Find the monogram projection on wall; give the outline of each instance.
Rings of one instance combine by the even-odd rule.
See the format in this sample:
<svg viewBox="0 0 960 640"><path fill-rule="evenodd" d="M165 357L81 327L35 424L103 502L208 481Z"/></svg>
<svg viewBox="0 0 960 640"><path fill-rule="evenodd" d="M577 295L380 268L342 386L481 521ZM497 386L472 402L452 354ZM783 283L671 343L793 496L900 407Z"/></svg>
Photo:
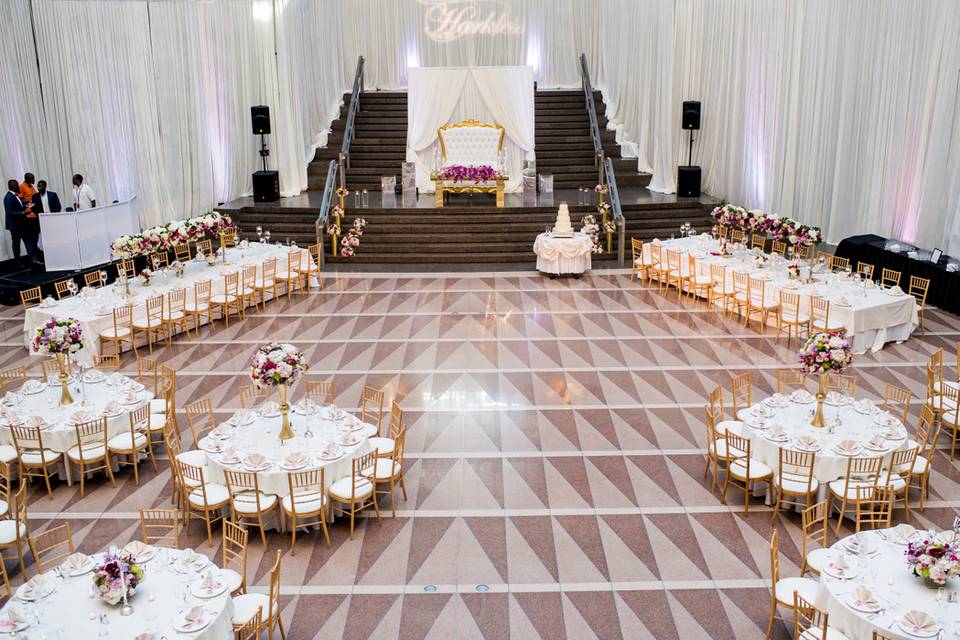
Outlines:
<svg viewBox="0 0 960 640"><path fill-rule="evenodd" d="M508 35L519 36L525 33L524 20L513 15L504 0L418 0L425 8L423 14L423 32L426 37L436 42L446 43L455 41L465 36L478 35Z"/></svg>

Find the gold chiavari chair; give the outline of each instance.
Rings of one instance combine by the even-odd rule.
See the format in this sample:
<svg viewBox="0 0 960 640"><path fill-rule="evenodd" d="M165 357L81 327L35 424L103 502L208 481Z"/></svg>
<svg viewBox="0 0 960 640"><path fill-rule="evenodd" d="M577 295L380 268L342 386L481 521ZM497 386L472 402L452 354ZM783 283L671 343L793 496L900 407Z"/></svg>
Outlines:
<svg viewBox="0 0 960 640"><path fill-rule="evenodd" d="M723 390L722 386L716 385L708 394L708 405L717 409L717 413L715 416L717 420L723 420L725 417Z"/></svg>
<svg viewBox="0 0 960 640"><path fill-rule="evenodd" d="M892 527L892 513L895 494L892 488L888 486L876 485L878 486L862 486L856 487L857 498L856 507L853 515L855 523L855 530L858 534L864 526L868 524L871 529Z"/></svg>
<svg viewBox="0 0 960 640"><path fill-rule="evenodd" d="M764 333L767 323L768 316L772 313L776 314L779 307L779 301L775 301L767 300L765 288L766 286L766 281L760 278L748 277L748 284L749 282L747 309L744 325L749 326L751 315L760 314L760 331Z"/></svg>
<svg viewBox="0 0 960 640"><path fill-rule="evenodd" d="M351 475L343 478L332 483L328 489L328 496L331 501L339 504L342 512L345 506L350 515L350 538L352 539L356 514L372 506L375 511L377 520L380 521L380 512L373 484L362 472L367 469L372 468L376 461L376 451L372 451L353 459L351 463L352 468Z"/></svg>
<svg viewBox="0 0 960 640"><path fill-rule="evenodd" d="M275 274L275 281L279 284L283 284L285 288L285 292L288 300L290 299L292 291L299 286L301 286L301 278L299 256L297 253L292 252L287 254L287 263L285 269L282 269Z"/></svg>
<svg viewBox="0 0 960 640"><path fill-rule="evenodd" d="M955 387L943 385L939 397L940 408L939 412L941 429L946 430L951 439L950 450L951 461L954 459L957 443L960 438L960 390Z"/></svg>
<svg viewBox="0 0 960 640"><path fill-rule="evenodd" d="M732 309L737 313L742 315L746 318L750 317L746 313L749 306L750 296L749 275L747 272L734 270L732 275L733 291L734 293L731 299L732 305Z"/></svg>
<svg viewBox="0 0 960 640"><path fill-rule="evenodd" d="M222 554L222 567L221 574L228 585L229 593L233 596L246 592L247 550L248 538L248 531L240 525L224 519L222 529L223 538L221 550Z"/></svg>
<svg viewBox="0 0 960 640"><path fill-rule="evenodd" d="M65 523L46 530L39 534L28 536L28 543L39 573L44 573L51 570L76 551L72 537L71 529L69 523Z"/></svg>
<svg viewBox="0 0 960 640"><path fill-rule="evenodd" d="M4 461L0 461L0 517L5 517L8 513L10 506L11 497L12 475L11 465Z"/></svg>
<svg viewBox="0 0 960 640"><path fill-rule="evenodd" d="M185 531L189 532L190 521L193 513L197 513L199 518L205 522L208 536L208 545L212 547L212 524L223 519L222 510L230 505L230 493L225 485L206 482L204 468L190 463L178 457L175 461L179 471L180 481L180 487L182 492L181 503L183 505L185 521Z"/></svg>
<svg viewBox="0 0 960 640"><path fill-rule="evenodd" d="M167 292L167 297L166 304L163 311L163 324L166 335L167 344L170 344L174 333L174 329L178 328L180 333L188 333L189 329L188 319L186 313L186 294L187 292L185 288L177 288Z"/></svg>
<svg viewBox="0 0 960 640"><path fill-rule="evenodd" d="M692 275L688 285L688 291L693 299L702 298L709 302L713 281L712 276L709 271L709 267L702 266L692 254L687 255L688 268L688 272Z"/></svg>
<svg viewBox="0 0 960 640"><path fill-rule="evenodd" d="M263 607L257 607L256 613L244 623L234 628L234 640L259 640L260 632L263 622L262 618L263 614Z"/></svg>
<svg viewBox="0 0 960 640"><path fill-rule="evenodd" d="M139 509L141 533L144 544L171 549L179 549L180 512L175 509L144 509Z"/></svg>
<svg viewBox="0 0 960 640"><path fill-rule="evenodd" d="M757 248L761 249L761 251L765 250L766 242L767 239L765 235L756 233L752 233L751 236L751 248Z"/></svg>
<svg viewBox="0 0 960 640"><path fill-rule="evenodd" d="M901 277L901 272L887 268L882 268L881 284L888 287L898 286L900 285Z"/></svg>
<svg viewBox="0 0 960 640"><path fill-rule="evenodd" d="M823 262L828 268L832 268L830 266L832 261L833 255L827 252L821 251L816 251L815 257L818 262Z"/></svg>
<svg viewBox="0 0 960 640"><path fill-rule="evenodd" d="M829 500L823 500L804 509L802 513L802 551L803 559L800 576L804 576L808 571L819 576L825 564L830 559L830 552L827 543L829 528L829 519L830 509ZM811 543L818 544L816 548L811 548Z"/></svg>
<svg viewBox="0 0 960 640"><path fill-rule="evenodd" d="M715 427L718 437L723 438L728 430L740 434L743 425L736 415L736 409L734 409L734 414L730 420L726 419L725 406L722 387L718 385L708 394L708 404L714 409ZM742 381L736 383L738 391L742 397L745 393L749 397L749 391L742 388Z"/></svg>
<svg viewBox="0 0 960 640"><path fill-rule="evenodd" d="M727 225L718 225L717 234L720 239L727 239L731 228Z"/></svg>
<svg viewBox="0 0 960 640"><path fill-rule="evenodd" d="M215 311L219 311L220 317L228 328L229 324L229 317L233 314L240 316L239 279L240 275L239 272L232 272L224 275L224 289L223 293L210 296L211 314Z"/></svg>
<svg viewBox="0 0 960 640"><path fill-rule="evenodd" d="M150 403L150 414L147 434L151 448L162 443L162 435L169 422L173 429L178 429L178 423L176 417L176 401L175 397L176 379L176 374L174 370L166 365L161 365L160 392Z"/></svg>
<svg viewBox="0 0 960 640"><path fill-rule="evenodd" d="M334 380L327 381L306 381L306 397L318 404L333 404L334 400Z"/></svg>
<svg viewBox="0 0 960 640"><path fill-rule="evenodd" d="M384 406L384 392L364 384L361 399L361 421L370 424L375 424L378 435L380 432Z"/></svg>
<svg viewBox="0 0 960 640"><path fill-rule="evenodd" d="M893 384L886 383L884 387L883 400L882 409L889 412L898 418L905 424L907 423L908 413L912 397L912 393L908 390Z"/></svg>
<svg viewBox="0 0 960 640"><path fill-rule="evenodd" d="M785 242L773 240L771 247L771 254L778 254L784 256L787 252L787 245Z"/></svg>
<svg viewBox="0 0 960 640"><path fill-rule="evenodd" d="M230 497L231 510L233 515L233 521L239 524L253 524L260 528L263 545L267 545L265 530L264 517L272 515L276 518L279 525L279 518L277 514L278 499L276 495L264 493L260 490L258 473L253 472L224 470L225 481Z"/></svg>
<svg viewBox="0 0 960 640"><path fill-rule="evenodd" d="M123 343L128 342L135 353L137 353L133 330L133 307L130 303L113 309L113 326L99 333L100 343L100 353L103 354L103 346L105 342L110 342L115 345L116 353L119 357L123 350Z"/></svg>
<svg viewBox="0 0 960 640"><path fill-rule="evenodd" d="M190 248L188 243L179 243L172 246L176 260L185 263L191 260L192 257Z"/></svg>
<svg viewBox="0 0 960 640"><path fill-rule="evenodd" d="M135 484L139 487L139 459L141 453L145 453L150 459L155 470L157 470L157 464L150 445L149 434L150 408L147 403L129 413L129 431L118 434L107 441L107 450L118 466L128 465L134 467ZM121 457L127 457L126 462Z"/></svg>
<svg viewBox="0 0 960 640"><path fill-rule="evenodd" d="M132 323L133 335L133 341L136 343L137 333L145 333L147 338L149 352L152 353L152 349L155 337L158 341L164 338L165 329L163 321L165 310L164 298L161 294L147 299L144 317L139 318L135 317Z"/></svg>
<svg viewBox="0 0 960 640"><path fill-rule="evenodd" d="M169 257L167 251L159 251L154 253L150 254L151 267L155 272L165 268L169 265Z"/></svg>
<svg viewBox="0 0 960 640"><path fill-rule="evenodd" d="M203 253L204 256L209 256L213 254L213 249L212 240L208 238L196 241L195 246L197 254Z"/></svg>
<svg viewBox="0 0 960 640"><path fill-rule="evenodd" d="M10 584L9 577L3 562L0 562L0 577L2 577L3 585L3 591L8 599L13 598L14 592Z"/></svg>
<svg viewBox="0 0 960 640"><path fill-rule="evenodd" d="M815 452L808 452L784 448L779 448L779 466L773 478L773 485L772 490L776 492L776 501L771 519L771 523L775 521L781 506L799 506L808 507L816 496L819 488L819 483L813 475L816 456Z"/></svg>
<svg viewBox="0 0 960 640"><path fill-rule="evenodd" d="M644 245L643 241L636 238L631 238L631 282L639 272L641 282L646 282L649 276L649 271L652 264L652 259L647 259L644 254Z"/></svg>
<svg viewBox="0 0 960 640"><path fill-rule="evenodd" d="M730 458L727 453L727 446L725 436L718 434L716 427L720 416L720 412L717 406L708 403L705 407L705 420L707 428L707 435L704 477L709 474L712 466L712 488L715 493L718 489L718 482L719 472L722 468L726 472L730 462Z"/></svg>
<svg viewBox="0 0 960 640"><path fill-rule="evenodd" d="M326 513L328 501L324 491L324 468L287 473L289 494L281 499L281 505L287 524L291 530L291 555L295 555L295 546L298 528L320 525L322 529L327 546L331 546L327 524Z"/></svg>
<svg viewBox="0 0 960 640"><path fill-rule="evenodd" d="M732 302L735 292L732 286L727 284L726 271L726 267L721 264L710 263L709 266L712 285L709 291L708 304L712 309L717 305L718 300L724 316L728 316L730 303Z"/></svg>
<svg viewBox="0 0 960 640"><path fill-rule="evenodd" d="M120 366L120 360L119 355L115 354L105 355L93 354L93 366L98 369L111 369L115 372L119 372Z"/></svg>
<svg viewBox="0 0 960 640"><path fill-rule="evenodd" d="M72 278L68 278L54 283L54 289L56 297L59 300L63 299L66 296L70 295L69 287L71 282L73 282Z"/></svg>
<svg viewBox="0 0 960 640"><path fill-rule="evenodd" d="M924 310L930 284L930 279L920 277L911 275L909 283L909 288L908 293L914 297L918 306L918 313L921 332L925 334L924 321Z"/></svg>
<svg viewBox="0 0 960 640"><path fill-rule="evenodd" d="M152 391L156 396L159 388L158 363L157 359L142 357L138 355L136 359L137 365L137 381Z"/></svg>
<svg viewBox="0 0 960 640"><path fill-rule="evenodd" d="M200 447L199 442L210 431L216 427L216 420L214 415L211 398L205 397L191 403L184 407L184 412L186 413L188 425L192 434L196 448Z"/></svg>
<svg viewBox="0 0 960 640"><path fill-rule="evenodd" d="M394 444L392 452L386 456L378 454L372 467L364 470L364 474L371 479L374 485L374 491L376 495L390 495L392 516L396 518L395 500L395 487L400 485L405 502L407 497L403 476L403 456L405 444L406 428L402 428L393 440ZM377 486L387 485L388 489L378 490Z"/></svg>
<svg viewBox="0 0 960 640"><path fill-rule="evenodd" d="M794 592L794 640L814 640L818 639L831 640L840 640L848 637L828 625L829 614L820 610L810 601L806 599L798 592Z"/></svg>
<svg viewBox="0 0 960 640"><path fill-rule="evenodd" d="M776 387L777 393L788 394L795 390L806 389L807 382L808 378L798 369L793 368L789 369L779 369L776 374L777 385Z"/></svg>
<svg viewBox="0 0 960 640"><path fill-rule="evenodd" d="M666 257L666 249L658 242L655 241L650 243L651 265L649 272L648 282L651 286L653 279L657 281L658 285L662 287L663 282L667 279L668 265Z"/></svg>
<svg viewBox="0 0 960 640"><path fill-rule="evenodd" d="M771 578L771 603L767 630L764 638L769 640L775 619L787 621L782 617L777 615L778 607L784 608L792 612L794 608L794 592L800 593L807 601L813 601L817 594L819 586L817 581L802 577L793 577L781 578L779 562L779 530L774 528L771 535L770 548Z"/></svg>
<svg viewBox="0 0 960 640"><path fill-rule="evenodd" d="M118 278L124 278L131 280L136 277L137 273L134 260L130 259L125 259L118 262L116 266Z"/></svg>
<svg viewBox="0 0 960 640"><path fill-rule="evenodd" d="M801 329L809 333L810 316L801 312L801 299L800 294L782 289L779 292L779 311L777 315L778 322L777 339L786 328L788 339L788 348L790 347L794 333L799 340L801 336Z"/></svg>
<svg viewBox="0 0 960 640"><path fill-rule="evenodd" d="M301 263L301 272L304 276L305 286L308 290L312 288L312 278L316 278L319 288L323 289L323 280L321 276L320 266L320 256L321 244L317 243L307 247L307 252L303 255L303 260Z"/></svg>
<svg viewBox="0 0 960 640"><path fill-rule="evenodd" d="M194 318L194 323L195 335L199 336L199 328L202 318L206 316L206 322L212 322L211 298L212 282L209 280L204 280L194 283L194 294L193 299L185 302L184 310L187 316Z"/></svg>
<svg viewBox="0 0 960 640"><path fill-rule="evenodd" d="M749 501L754 485L766 483L768 497L771 491L773 472L769 466L758 460L751 458L751 440L728 431L725 437L729 462L721 496L721 502L726 504L726 495L731 484L744 490L744 501L745 513L749 513Z"/></svg>
<svg viewBox="0 0 960 640"><path fill-rule="evenodd" d="M27 378L27 371L25 367L17 366L0 371L0 390L4 393L16 390L26 382Z"/></svg>
<svg viewBox="0 0 960 640"><path fill-rule="evenodd" d="M268 399L268 390L259 388L255 385L245 385L240 388L239 399L241 408L250 409L255 407L264 402Z"/></svg>
<svg viewBox="0 0 960 640"><path fill-rule="evenodd" d="M849 258L841 257L833 255L830 261L830 266L831 270L837 271L844 270L850 268L850 262Z"/></svg>
<svg viewBox="0 0 960 640"><path fill-rule="evenodd" d="M931 407L924 405L921 409L920 419L916 431L916 441L909 441L908 446L916 445L920 448L914 463L911 478L910 489L917 489L920 493L920 510L924 511L929 484L930 472L940 434L941 427L936 422L936 415Z"/></svg>
<svg viewBox="0 0 960 640"><path fill-rule="evenodd" d="M889 461L885 481L880 484L890 489L893 505L895 509L898 496L902 494L904 503L904 512L905 520L909 521L910 516L909 493L909 488L912 482L913 469L919 452L919 446L908 448L900 449L893 452Z"/></svg>
<svg viewBox="0 0 960 640"><path fill-rule="evenodd" d="M19 291L20 295L21 303L25 311L26 310L38 306L42 301L42 297L41 288L38 286Z"/></svg>
<svg viewBox="0 0 960 640"><path fill-rule="evenodd" d="M803 245L793 245L793 249L794 257L798 259L805 260L809 259L811 250L809 246Z"/></svg>
<svg viewBox="0 0 960 640"><path fill-rule="evenodd" d="M271 294L270 299L273 300L277 298L277 283L276 279L277 261L276 257L272 257L261 264L260 274L255 284L255 289L264 307L267 300L267 291Z"/></svg>
<svg viewBox="0 0 960 640"><path fill-rule="evenodd" d="M837 391L841 393L845 393L851 397L856 396L857 383L857 379L855 375L828 373L827 380L827 391Z"/></svg>
<svg viewBox="0 0 960 640"><path fill-rule="evenodd" d="M885 635L878 630L874 628L872 636L872 640L894 640L892 637Z"/></svg>
<svg viewBox="0 0 960 640"><path fill-rule="evenodd" d="M871 280L873 279L875 269L875 265L858 261L857 266L857 273L861 275L864 279Z"/></svg>
<svg viewBox="0 0 960 640"><path fill-rule="evenodd" d="M810 297L810 323L811 331L816 332L824 332L829 333L839 331L845 327L840 321L830 319L830 302L825 298L814 296Z"/></svg>
<svg viewBox="0 0 960 640"><path fill-rule="evenodd" d="M100 288L106 284L105 279L106 272L98 270L84 274L84 285L96 288Z"/></svg>
<svg viewBox="0 0 960 640"><path fill-rule="evenodd" d="M24 555L24 548L28 545L29 527L26 496L27 483L21 482L19 488L13 496L8 508L8 514L6 521L11 523L13 527L0 527L0 564L4 563L2 552L12 548L16 549L22 577L26 575Z"/></svg>
<svg viewBox="0 0 960 640"><path fill-rule="evenodd" d="M370 438L368 442L370 447L377 450L380 457L388 457L392 454L395 444L395 440L398 434L404 430L403 415L403 411L395 399L391 403L391 410L387 436L382 436L378 435Z"/></svg>
<svg viewBox="0 0 960 640"><path fill-rule="evenodd" d="M735 418L739 415L739 410L747 408L751 405L752 385L752 373L748 371L733 377L731 381L732 402L733 414Z"/></svg>
<svg viewBox="0 0 960 640"><path fill-rule="evenodd" d="M42 428L34 426L21 425L10 428L19 461L20 473L21 478L26 479L32 477L43 478L49 498L53 499L50 480L52 475L51 470L63 461L63 454L49 449L44 446Z"/></svg>
<svg viewBox="0 0 960 640"><path fill-rule="evenodd" d="M286 639L281 616L280 601L281 561L282 551L278 550L276 554L276 560L270 572L269 594L255 593L248 593L237 596L233 600L235 612L233 619L234 628L243 625L256 615L256 611L266 611L266 616L258 629L262 631L265 627L268 633L268 639L273 640L274 636L273 631L274 627L278 627L281 638Z"/></svg>
<svg viewBox="0 0 960 640"><path fill-rule="evenodd" d="M666 291L673 285L677 291L677 299L680 300L685 289L688 288L693 278L693 274L683 268L681 252L668 249L667 252L668 270L665 286Z"/></svg>
<svg viewBox="0 0 960 640"><path fill-rule="evenodd" d="M232 248L237 246L237 236L235 231L231 230L227 230L219 232L219 242L221 248Z"/></svg>
<svg viewBox="0 0 960 640"><path fill-rule="evenodd" d="M76 440L77 444L67 451L67 460L79 468L80 488L80 496L84 497L85 485L85 479L88 474L98 471L104 471L109 479L112 486L116 486L112 468L112 463L107 443L107 420L104 416L95 420L75 425Z"/></svg>
<svg viewBox="0 0 960 640"><path fill-rule="evenodd" d="M884 457L880 456L873 457L849 457L845 477L828 483L831 511L839 500L839 515L836 530L838 534L848 507L853 507L856 511L860 500L864 498L859 489L863 487L876 487L879 482Z"/></svg>
<svg viewBox="0 0 960 640"><path fill-rule="evenodd" d="M258 312L260 310L258 301L256 288L257 266L251 265L243 269L241 275L241 281L239 289L241 314L241 317L245 317L246 308L253 305Z"/></svg>

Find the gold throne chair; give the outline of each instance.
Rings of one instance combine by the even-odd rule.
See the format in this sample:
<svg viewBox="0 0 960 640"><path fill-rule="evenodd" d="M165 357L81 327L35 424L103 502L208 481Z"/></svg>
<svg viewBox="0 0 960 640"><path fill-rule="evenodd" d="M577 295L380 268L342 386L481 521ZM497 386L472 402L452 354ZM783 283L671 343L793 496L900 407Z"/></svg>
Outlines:
<svg viewBox="0 0 960 640"><path fill-rule="evenodd" d="M438 133L442 159L441 168L432 174L431 178L435 185L435 206L439 208L444 207L444 197L446 193L470 193L483 192L496 194L496 206L501 209L504 204L504 184L509 177L498 172L505 133L504 128L500 124L480 122L474 119L440 126ZM443 170L448 167L457 165L468 166L482 166L487 165L494 168L498 173L495 179L478 183L471 181L456 182L442 177Z"/></svg>

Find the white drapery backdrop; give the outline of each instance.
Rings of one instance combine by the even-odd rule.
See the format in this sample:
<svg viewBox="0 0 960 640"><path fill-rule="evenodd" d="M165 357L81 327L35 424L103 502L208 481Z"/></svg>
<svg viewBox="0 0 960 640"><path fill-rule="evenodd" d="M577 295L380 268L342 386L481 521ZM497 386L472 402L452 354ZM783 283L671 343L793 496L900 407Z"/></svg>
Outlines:
<svg viewBox="0 0 960 640"><path fill-rule="evenodd" d="M417 68L409 70L408 109L407 162L416 162L418 187L421 191L434 192L434 186L430 178L431 171L440 168L434 166L439 127L445 124L471 119L500 124L505 130L504 148L506 155L506 169L509 179L505 185L505 191L518 191L522 182L522 169L526 160L534 160L535 129L534 123L533 69L529 67L477 67L473 68Z"/></svg>

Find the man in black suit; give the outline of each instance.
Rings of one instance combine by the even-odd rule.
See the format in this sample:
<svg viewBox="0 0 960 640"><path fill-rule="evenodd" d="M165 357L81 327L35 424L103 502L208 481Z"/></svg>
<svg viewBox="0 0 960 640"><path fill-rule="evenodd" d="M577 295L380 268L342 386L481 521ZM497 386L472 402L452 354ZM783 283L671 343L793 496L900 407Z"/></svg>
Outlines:
<svg viewBox="0 0 960 640"><path fill-rule="evenodd" d="M14 258L19 262L21 253L20 248L21 240L24 241L30 262L36 263L36 242L30 242L30 234L27 230L26 208L19 197L19 185L15 179L8 182L8 191L4 197L5 226L12 236L12 246Z"/></svg>
<svg viewBox="0 0 960 640"><path fill-rule="evenodd" d="M32 198L33 207L32 209L34 213L58 213L62 211L61 204L57 193L52 191L47 191L47 184L45 180L40 180L37 184L37 191Z"/></svg>

